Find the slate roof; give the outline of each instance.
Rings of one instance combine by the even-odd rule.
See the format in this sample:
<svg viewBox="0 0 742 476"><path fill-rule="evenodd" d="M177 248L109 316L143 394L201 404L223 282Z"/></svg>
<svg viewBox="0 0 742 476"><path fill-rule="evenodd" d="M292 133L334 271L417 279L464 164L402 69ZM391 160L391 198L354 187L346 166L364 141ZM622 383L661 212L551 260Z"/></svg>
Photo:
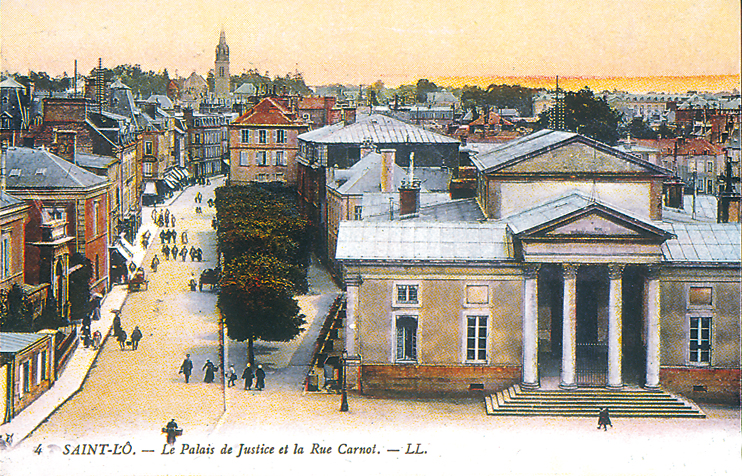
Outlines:
<svg viewBox="0 0 742 476"><path fill-rule="evenodd" d="M331 144L360 144L367 141L377 144L410 143L423 144L454 144L460 142L456 139L432 132L420 127L380 114L372 114L358 120L354 123L347 125L340 123L311 131L300 135L299 139L312 142Z"/></svg>
<svg viewBox="0 0 742 476"><path fill-rule="evenodd" d="M238 88L234 91L234 94L239 94L254 95L257 93L257 89L255 85L251 83L247 82L245 83L244 83Z"/></svg>
<svg viewBox="0 0 742 476"><path fill-rule="evenodd" d="M698 263L731 264L740 266L741 231L740 223L665 223L661 225L668 231L678 237L667 241L661 247L666 262L694 264Z"/></svg>
<svg viewBox="0 0 742 476"><path fill-rule="evenodd" d="M486 262L506 260L513 260L505 225L490 223L481 224L425 222L380 222L344 221L340 223L336 259L341 260L392 260L411 261L424 260L432 262L441 261Z"/></svg>
<svg viewBox="0 0 742 476"><path fill-rule="evenodd" d="M148 101L153 101L157 102L158 106L163 109L173 109L174 106L172 100L166 95L151 95L148 99Z"/></svg>
<svg viewBox="0 0 742 476"><path fill-rule="evenodd" d="M380 153L372 152L363 157L361 160L348 169L336 171L336 176L335 187L338 192L344 194L360 194L368 192L381 192L381 167L382 157ZM406 171L395 163L394 166L394 182L391 189L395 191L401 186L402 180L407 175Z"/></svg>
<svg viewBox="0 0 742 476"><path fill-rule="evenodd" d="M1 82L0 83L0 88L3 89L9 89L7 88L25 90L25 87L19 83L12 77L7 77L6 79Z"/></svg>
<svg viewBox="0 0 742 476"><path fill-rule="evenodd" d="M471 198L451 200L449 193L421 192L419 197L420 203L417 216L412 217L400 218L399 193L369 193L362 195L363 221L383 221L400 220L416 222L450 222L473 223L483 221L485 217L475 199ZM388 212L391 205L392 213Z"/></svg>
<svg viewBox="0 0 742 476"><path fill-rule="evenodd" d="M7 161L6 166L7 170L20 169L21 173L17 175L9 173L7 177L7 188L12 189L43 188L53 189L58 188L66 189L87 188L99 186L107 182L107 178L96 175L45 150L28 148L10 147L7 151Z"/></svg>
<svg viewBox="0 0 742 476"><path fill-rule="evenodd" d="M94 154L79 153L79 151L76 155L76 163L81 167L87 167L101 169L105 169L109 168L111 164L115 163L119 158Z"/></svg>
<svg viewBox="0 0 742 476"><path fill-rule="evenodd" d="M503 144L487 152L474 156L470 159L480 171L487 172L495 171L525 159L539 155L574 142L582 143L606 153L620 158L626 161L643 168L650 172L666 175L672 175L670 171L642 160L634 156L619 151L614 148L584 136L572 132L558 131L544 129Z"/></svg>
<svg viewBox="0 0 742 476"><path fill-rule="evenodd" d="M24 204L25 202L5 192L0 192L0 210L3 209L13 207Z"/></svg>
<svg viewBox="0 0 742 476"><path fill-rule="evenodd" d="M48 334L3 332L0 335L0 352L5 353L14 353L22 351L22 350L47 337Z"/></svg>

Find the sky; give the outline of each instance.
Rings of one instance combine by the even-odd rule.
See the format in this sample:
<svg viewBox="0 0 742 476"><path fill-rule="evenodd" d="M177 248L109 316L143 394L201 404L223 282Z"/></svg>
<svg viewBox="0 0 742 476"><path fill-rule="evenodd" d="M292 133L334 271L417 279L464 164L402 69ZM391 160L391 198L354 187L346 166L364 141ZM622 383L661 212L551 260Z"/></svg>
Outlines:
<svg viewBox="0 0 742 476"><path fill-rule="evenodd" d="M88 73L101 57L105 67L139 63L143 69L188 75L194 71L204 75L212 68L220 31L224 27L230 50L232 75L253 68L272 76L301 70L308 84L346 83L366 85L378 79L392 86L418 78L558 76L567 77L616 77L740 75L740 0L589 0L329 0L325 1L263 0L0 0L0 70L12 72L45 71L52 75L73 72L76 58L81 72Z"/></svg>

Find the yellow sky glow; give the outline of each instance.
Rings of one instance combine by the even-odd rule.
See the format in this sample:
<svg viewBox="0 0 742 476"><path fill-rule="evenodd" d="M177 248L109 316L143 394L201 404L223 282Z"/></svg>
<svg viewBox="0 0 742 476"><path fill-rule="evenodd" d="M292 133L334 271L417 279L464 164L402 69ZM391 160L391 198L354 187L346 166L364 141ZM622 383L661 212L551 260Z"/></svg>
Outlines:
<svg viewBox="0 0 742 476"><path fill-rule="evenodd" d="M189 75L193 70L205 75L212 66L220 29L224 27L230 48L232 74L251 68L274 75L301 70L310 85L333 82L369 84L379 78L390 86L420 78L563 77L597 78L690 76L723 78L723 87L711 81L708 90L724 89L740 75L740 1L734 0L615 1L611 0L406 0L369 2L357 0L310 1L290 0L181 0L176 2L161 0L2 0L0 7L0 56L3 72L47 71L51 74L72 73L75 58L81 72L89 72L102 57L104 65L139 64L146 69Z"/></svg>

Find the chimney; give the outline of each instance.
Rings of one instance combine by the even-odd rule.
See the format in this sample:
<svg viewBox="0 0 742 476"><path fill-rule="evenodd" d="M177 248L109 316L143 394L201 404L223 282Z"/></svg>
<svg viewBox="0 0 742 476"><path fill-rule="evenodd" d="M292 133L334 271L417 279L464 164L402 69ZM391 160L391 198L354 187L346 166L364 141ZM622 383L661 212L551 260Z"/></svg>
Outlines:
<svg viewBox="0 0 742 476"><path fill-rule="evenodd" d="M76 164L76 131L64 130L56 131L54 153L71 163Z"/></svg>
<svg viewBox="0 0 742 476"><path fill-rule="evenodd" d="M394 184L394 174L396 150L394 149L384 149L380 151L381 155L381 175L380 180L382 192L392 192Z"/></svg>
<svg viewBox="0 0 742 476"><path fill-rule="evenodd" d="M399 189L400 199L400 219L409 218L418 216L420 196L420 181L414 178L414 151L410 155L410 164L408 174Z"/></svg>
<svg viewBox="0 0 742 476"><path fill-rule="evenodd" d="M361 159L370 153L375 152L376 152L376 148L371 139L366 138L361 144L360 147L360 157Z"/></svg>

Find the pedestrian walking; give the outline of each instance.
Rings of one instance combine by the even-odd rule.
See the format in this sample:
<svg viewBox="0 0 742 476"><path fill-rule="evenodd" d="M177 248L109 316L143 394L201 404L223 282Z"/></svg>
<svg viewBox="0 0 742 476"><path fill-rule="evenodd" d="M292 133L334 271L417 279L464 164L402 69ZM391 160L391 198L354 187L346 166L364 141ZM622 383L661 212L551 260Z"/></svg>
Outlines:
<svg viewBox="0 0 742 476"><path fill-rule="evenodd" d="M231 387L235 385L235 381L237 380L237 375L233 364L230 364L230 366L228 370L225 375L227 379L227 387Z"/></svg>
<svg viewBox="0 0 742 476"><path fill-rule="evenodd" d="M196 249L196 251L197 261L200 262L202 261L202 250L200 247Z"/></svg>
<svg viewBox="0 0 742 476"><path fill-rule="evenodd" d="M169 260L170 253L170 249L168 245L166 243L162 248L161 250L167 261L168 260Z"/></svg>
<svg viewBox="0 0 742 476"><path fill-rule="evenodd" d="M171 249L171 252L173 260L177 260L179 251L177 247L178 246L174 244Z"/></svg>
<svg viewBox="0 0 742 476"><path fill-rule="evenodd" d="M181 243L184 244L188 244L188 241L187 230L183 230L181 233Z"/></svg>
<svg viewBox="0 0 742 476"><path fill-rule="evenodd" d="M171 421L166 424L166 427L162 428L162 432L166 434L167 442L168 445L174 445L176 441L176 437L182 435L183 431L182 429L178 428L178 425L173 418Z"/></svg>
<svg viewBox="0 0 742 476"><path fill-rule="evenodd" d="M257 390L262 391L265 386L265 373L262 367L262 365L258 365L258 367L255 373L256 381L255 385Z"/></svg>
<svg viewBox="0 0 742 476"><path fill-rule="evenodd" d="M176 225L176 218L175 216L171 216L171 226L174 228Z"/></svg>
<svg viewBox="0 0 742 476"><path fill-rule="evenodd" d="M142 337L142 333L138 326L135 326L135 328L132 332L131 336L132 350L137 350L138 348L138 344Z"/></svg>
<svg viewBox="0 0 742 476"><path fill-rule="evenodd" d="M604 407L600 409L598 421L598 425L597 429L601 429L601 426L607 432L607 426L612 426L611 419L610 421L609 411L608 407Z"/></svg>
<svg viewBox="0 0 742 476"><path fill-rule="evenodd" d="M151 265L151 270L154 272L156 272L160 261L157 254L155 254L152 260Z"/></svg>
<svg viewBox="0 0 742 476"><path fill-rule="evenodd" d="M190 290L195 292L197 284L195 278L195 276L192 272L189 282L189 286Z"/></svg>
<svg viewBox="0 0 742 476"><path fill-rule="evenodd" d="M122 329L121 328L117 336L117 341L119 342L120 348L121 350L125 350L126 346L127 337L127 333Z"/></svg>
<svg viewBox="0 0 742 476"><path fill-rule="evenodd" d="M165 231L163 230L161 230L159 234L159 237L161 241L161 245L165 243Z"/></svg>
<svg viewBox="0 0 742 476"><path fill-rule="evenodd" d="M93 334L93 347L96 351L100 346L102 336L100 332L101 331L96 330Z"/></svg>
<svg viewBox="0 0 742 476"><path fill-rule="evenodd" d="M242 374L242 379L246 380L245 381L245 384L244 389L247 390L251 390L252 384L253 384L254 374L251 367L249 363L248 363Z"/></svg>
<svg viewBox="0 0 742 476"><path fill-rule="evenodd" d="M166 215L164 221L164 225L166 228L170 227L170 216L168 215Z"/></svg>
<svg viewBox="0 0 742 476"><path fill-rule="evenodd" d="M204 381L206 383L210 383L214 381L215 377L215 373L218 369L218 367L214 365L208 358L201 370L205 370Z"/></svg>
<svg viewBox="0 0 742 476"><path fill-rule="evenodd" d="M181 249L180 254L182 261L185 262L188 252L187 248L184 245Z"/></svg>
<svg viewBox="0 0 742 476"><path fill-rule="evenodd" d="M179 373L184 374L185 379L185 383L189 383L189 379L193 368L193 364L190 358L190 354L186 354L186 357L181 365Z"/></svg>
<svg viewBox="0 0 742 476"><path fill-rule="evenodd" d="M114 313L113 325L114 331L114 335L117 336L122 331L120 317L120 310L113 310L110 312Z"/></svg>
<svg viewBox="0 0 742 476"><path fill-rule="evenodd" d="M156 223L157 219L157 209L155 208L153 208L151 215L153 223Z"/></svg>

